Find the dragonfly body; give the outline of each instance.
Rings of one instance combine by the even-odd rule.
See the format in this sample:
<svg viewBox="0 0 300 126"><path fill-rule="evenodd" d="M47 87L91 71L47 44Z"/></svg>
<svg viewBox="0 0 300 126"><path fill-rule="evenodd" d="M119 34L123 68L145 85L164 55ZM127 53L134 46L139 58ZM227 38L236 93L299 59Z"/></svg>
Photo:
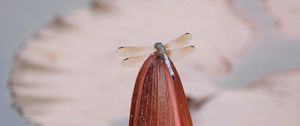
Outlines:
<svg viewBox="0 0 300 126"><path fill-rule="evenodd" d="M156 51L159 56L162 60L164 60L165 63L170 73L170 76L171 74L173 81L175 78L174 72L171 66L170 61L167 55L167 50L164 45L160 42L158 42L154 44L154 48L158 51Z"/></svg>

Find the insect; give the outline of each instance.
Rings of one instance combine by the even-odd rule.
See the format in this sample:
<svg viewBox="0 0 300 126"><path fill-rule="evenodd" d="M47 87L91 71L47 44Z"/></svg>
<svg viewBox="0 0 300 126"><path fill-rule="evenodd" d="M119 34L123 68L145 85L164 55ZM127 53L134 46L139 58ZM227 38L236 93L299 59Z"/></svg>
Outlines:
<svg viewBox="0 0 300 126"><path fill-rule="evenodd" d="M121 56L123 56L128 57L123 60L121 64L124 66L135 66L138 64L140 64L151 55L158 55L165 63L173 79L174 79L174 72L172 68L170 62L170 58L173 62L191 53L195 50L195 47L191 45L192 46L183 47L191 40L192 36L190 33L185 33L179 37L166 43L165 45L160 42L156 42L151 48L151 46L147 47L135 47L123 46L118 48L116 52Z"/></svg>

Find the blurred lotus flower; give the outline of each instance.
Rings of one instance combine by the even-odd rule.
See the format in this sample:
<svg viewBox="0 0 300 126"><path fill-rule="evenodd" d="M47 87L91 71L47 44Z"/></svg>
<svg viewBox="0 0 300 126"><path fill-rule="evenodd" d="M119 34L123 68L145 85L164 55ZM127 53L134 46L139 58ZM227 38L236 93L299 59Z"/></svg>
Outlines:
<svg viewBox="0 0 300 126"><path fill-rule="evenodd" d="M193 33L193 44L198 48L195 52L181 61L175 63L181 77L186 93L196 99L203 100L195 105L194 115L193 119L196 125L215 126L223 125L234 126L241 126L253 125L257 126L268 125L286 125L293 126L297 124L298 110L294 110L299 103L296 99L297 93L296 83L299 77L297 72L279 74L256 82L256 86L248 89L232 90L221 90L214 85L216 78L227 75L235 68L252 44L255 33L253 25L236 9L235 2L230 0L218 0L210 1L206 0L172 1L165 0L157 1L140 0L110 1L99 0L92 3L90 8L78 11L63 17L58 17L47 27L40 30L28 40L16 56L10 80L10 87L14 105L21 114L32 123L44 126L60 126L70 125L74 126L127 125L131 95L138 68L125 68L120 66L120 61L114 53L115 48L121 45L150 45L158 41L166 42L168 38L175 37L185 32Z"/></svg>

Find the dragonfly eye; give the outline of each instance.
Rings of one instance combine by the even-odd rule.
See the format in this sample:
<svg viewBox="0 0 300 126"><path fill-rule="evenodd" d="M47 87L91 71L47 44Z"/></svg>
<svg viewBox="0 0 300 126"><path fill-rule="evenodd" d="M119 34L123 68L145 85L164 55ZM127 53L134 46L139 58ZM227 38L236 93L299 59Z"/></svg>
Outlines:
<svg viewBox="0 0 300 126"><path fill-rule="evenodd" d="M164 45L160 42L156 42L154 45L154 48L157 49L158 49L160 45Z"/></svg>

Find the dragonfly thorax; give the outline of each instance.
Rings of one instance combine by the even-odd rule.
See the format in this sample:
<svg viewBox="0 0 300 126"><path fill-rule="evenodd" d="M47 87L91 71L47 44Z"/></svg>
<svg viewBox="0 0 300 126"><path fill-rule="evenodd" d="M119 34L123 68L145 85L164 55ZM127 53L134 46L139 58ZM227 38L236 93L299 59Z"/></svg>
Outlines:
<svg viewBox="0 0 300 126"><path fill-rule="evenodd" d="M154 48L158 51L155 52L162 58L165 59L164 55L166 55L167 51L165 47L161 42L158 42L154 44Z"/></svg>

